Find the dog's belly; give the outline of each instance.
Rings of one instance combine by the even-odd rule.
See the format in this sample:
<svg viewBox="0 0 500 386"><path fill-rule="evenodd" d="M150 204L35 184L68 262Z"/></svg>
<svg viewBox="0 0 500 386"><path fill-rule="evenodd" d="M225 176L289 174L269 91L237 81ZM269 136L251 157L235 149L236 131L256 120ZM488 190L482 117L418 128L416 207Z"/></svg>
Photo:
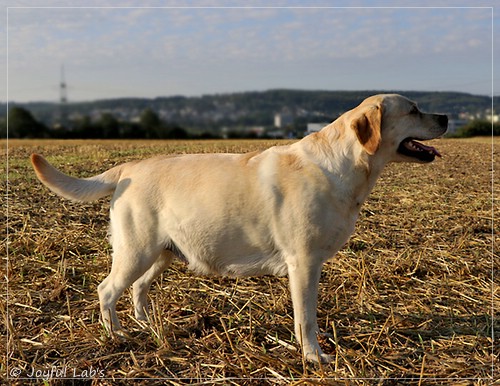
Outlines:
<svg viewBox="0 0 500 386"><path fill-rule="evenodd" d="M266 242L258 243L248 235L237 231L233 228L231 234L219 235L212 233L194 233L174 232L173 238L175 245L175 254L188 263L188 268L199 274L210 275L232 276L236 277L247 276L273 275L282 276L287 274L287 266L282 254L272 243Z"/></svg>
<svg viewBox="0 0 500 386"><path fill-rule="evenodd" d="M226 256L217 256L207 259L207 256L200 258L196 256L191 256L187 257L189 268L198 274L237 277L270 275L279 276L285 276L287 273L287 266L285 262L279 254L266 256L261 254L234 257Z"/></svg>
<svg viewBox="0 0 500 386"><path fill-rule="evenodd" d="M309 256L294 256L285 245L279 246L268 239L261 239L259 244L254 237L250 237L241 230L237 232L233 227L231 232L221 235L208 232L206 234L196 233L173 232L175 241L175 254L188 263L188 268L199 274L206 275L229 276L236 277L270 275L279 276L284 276L288 274L287 256L293 260L297 257L304 259L312 259L320 265L334 256L346 243L352 231L351 229L342 227L338 228L333 227L322 241L309 251ZM292 239L287 242L293 243Z"/></svg>
<svg viewBox="0 0 500 386"><path fill-rule="evenodd" d="M288 272L287 262L296 261L296 258L309 260L311 259L320 264L333 257L345 244L353 231L356 216L351 216L350 221L340 221L334 218L328 218L330 222L317 232L313 240L307 238L312 236L307 232L296 232L294 224L287 221L279 224L278 229L272 229L272 225L268 222L247 216L247 222L235 221L213 221L214 217L204 216L194 216L194 218L182 221L168 221L168 226L161 227L163 235L170 241L171 251L183 260L187 262L190 269L199 274L241 277L266 275L285 276ZM170 216L171 220L177 216Z"/></svg>

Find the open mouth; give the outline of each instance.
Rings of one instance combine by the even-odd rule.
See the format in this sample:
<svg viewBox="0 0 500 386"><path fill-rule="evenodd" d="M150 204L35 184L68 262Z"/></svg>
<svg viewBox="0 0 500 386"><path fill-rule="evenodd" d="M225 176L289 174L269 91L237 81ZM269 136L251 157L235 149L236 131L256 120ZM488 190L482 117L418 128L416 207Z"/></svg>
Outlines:
<svg viewBox="0 0 500 386"><path fill-rule="evenodd" d="M424 145L418 142L412 138L407 138L401 142L398 148L398 152L403 155L418 159L423 162L432 162L435 158L435 156L441 157L441 154L433 147Z"/></svg>

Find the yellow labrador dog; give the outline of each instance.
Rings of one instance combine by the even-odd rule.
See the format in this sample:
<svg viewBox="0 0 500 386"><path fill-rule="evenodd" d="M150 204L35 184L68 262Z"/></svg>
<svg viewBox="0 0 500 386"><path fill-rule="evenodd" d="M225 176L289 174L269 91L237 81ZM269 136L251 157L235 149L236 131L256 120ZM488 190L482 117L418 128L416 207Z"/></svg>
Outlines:
<svg viewBox="0 0 500 386"><path fill-rule="evenodd" d="M440 153L432 147L423 145L415 140L428 140L442 136L447 130L447 116L422 113L415 103L399 95L373 95L318 132L290 145L272 147L264 151L245 154L207 154L158 157L119 165L95 177L81 179L67 176L50 165L42 156L33 154L31 160L38 178L55 193L71 200L88 201L113 194L110 213L110 226L113 260L110 274L98 287L102 320L108 329L119 332L120 324L114 306L126 288L133 284L133 299L136 319L146 320L147 296L150 285L170 264L175 257L188 261L190 268L199 273L235 276L262 275L288 275L293 306L295 332L307 360L329 362L332 358L322 352L317 339L318 329L316 311L319 280L323 263L334 256L352 234L359 211L387 162L431 162Z"/></svg>

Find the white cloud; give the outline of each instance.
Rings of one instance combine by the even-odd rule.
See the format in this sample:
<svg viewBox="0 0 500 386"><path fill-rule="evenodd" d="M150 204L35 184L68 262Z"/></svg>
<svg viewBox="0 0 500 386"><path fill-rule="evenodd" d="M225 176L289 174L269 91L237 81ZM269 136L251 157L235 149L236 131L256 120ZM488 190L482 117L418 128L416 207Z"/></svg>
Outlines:
<svg viewBox="0 0 500 386"><path fill-rule="evenodd" d="M9 9L9 45L10 85L16 98L16 85L34 84L49 73L57 75L62 62L66 63L68 75L79 74L72 80L76 86L85 87L77 81L100 83L113 90L126 88L124 84L146 85L143 94L164 84L178 87L173 93L197 93L217 90L217 83L247 89L275 87L338 87L339 81L357 88L370 88L369 79L358 84L359 72L374 72L382 84L394 84L396 79L404 88L403 66L410 67L414 78L425 78L427 72L446 64L451 72L457 71L456 77L473 77L473 66L491 61L491 15L487 9L452 9L446 10L424 9L158 9L137 8L131 9ZM463 60L472 68L469 75L456 63ZM424 58L425 65L418 66L413 63Z"/></svg>

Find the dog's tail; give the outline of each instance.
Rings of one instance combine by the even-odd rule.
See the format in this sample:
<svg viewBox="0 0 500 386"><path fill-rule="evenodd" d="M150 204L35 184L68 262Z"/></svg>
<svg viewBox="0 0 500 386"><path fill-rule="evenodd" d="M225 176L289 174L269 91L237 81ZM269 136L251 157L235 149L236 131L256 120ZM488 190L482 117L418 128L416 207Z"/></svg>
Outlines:
<svg viewBox="0 0 500 386"><path fill-rule="evenodd" d="M56 169L43 157L37 154L31 154L31 161L37 176L39 180L55 193L65 198L76 201L92 201L104 197L113 193L119 181L122 168L121 165L113 168L97 176L82 179L69 176Z"/></svg>

